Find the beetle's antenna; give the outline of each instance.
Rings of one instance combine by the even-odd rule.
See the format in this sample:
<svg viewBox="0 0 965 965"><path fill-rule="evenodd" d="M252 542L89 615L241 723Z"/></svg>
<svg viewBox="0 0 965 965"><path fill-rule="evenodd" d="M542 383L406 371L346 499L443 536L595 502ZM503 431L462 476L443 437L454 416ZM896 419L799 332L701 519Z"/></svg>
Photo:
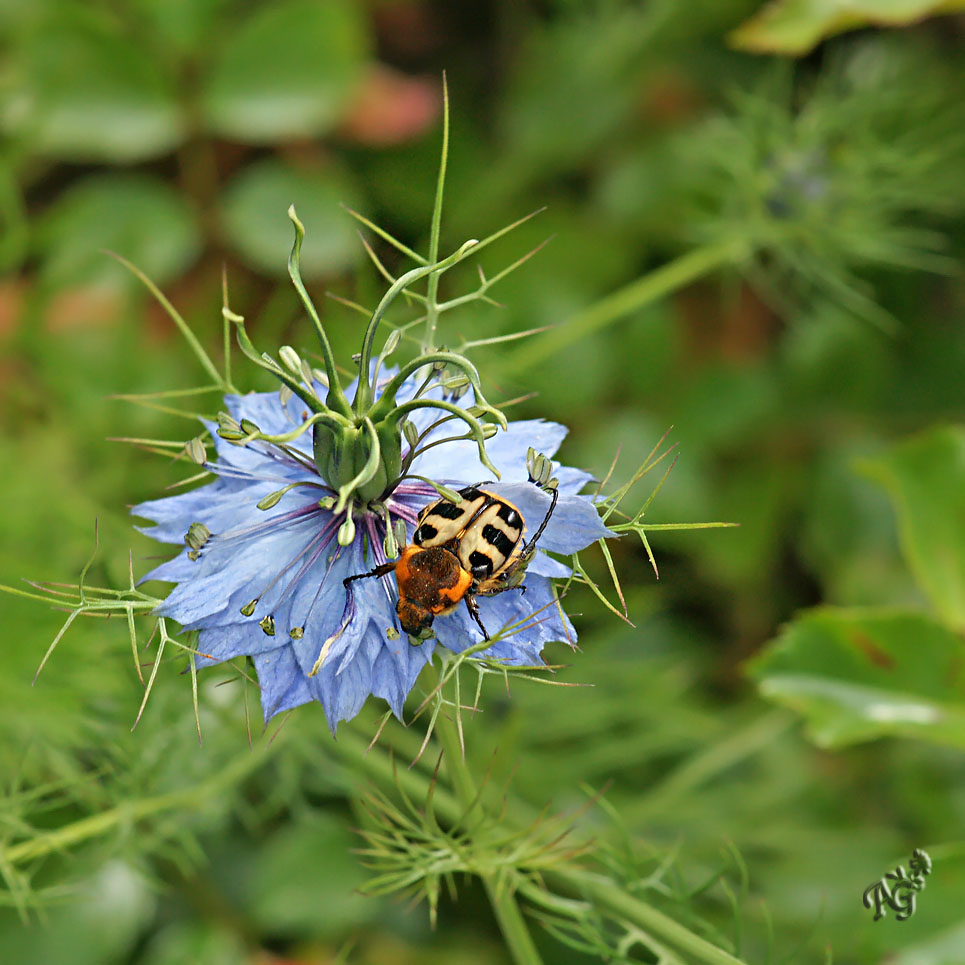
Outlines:
<svg viewBox="0 0 965 965"><path fill-rule="evenodd" d="M379 566L368 572L353 575L343 579L343 586L347 587L349 583L353 581L376 576L380 577L390 574L395 568L395 562L388 562Z"/></svg>
<svg viewBox="0 0 965 965"><path fill-rule="evenodd" d="M546 527L555 509L558 498L558 489L554 487L551 491L551 504L544 518L534 536L527 544L526 549L527 553L531 553L534 549L536 544Z"/></svg>

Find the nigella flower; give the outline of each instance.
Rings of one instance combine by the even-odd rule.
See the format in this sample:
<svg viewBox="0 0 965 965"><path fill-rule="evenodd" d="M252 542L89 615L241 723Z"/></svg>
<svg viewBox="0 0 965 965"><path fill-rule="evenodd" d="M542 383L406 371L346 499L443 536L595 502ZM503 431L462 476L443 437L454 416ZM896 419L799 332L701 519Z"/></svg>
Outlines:
<svg viewBox="0 0 965 965"><path fill-rule="evenodd" d="M280 348L279 361L254 349L242 320L225 306L225 318L235 324L242 353L281 382L281 392L225 396L227 411L206 426L217 446L213 462L199 439L188 444L187 453L217 478L196 490L138 505L133 512L155 523L149 533L160 541L186 544L180 554L144 577L177 584L156 612L197 633L200 666L249 655L256 666L265 718L312 700L321 702L333 733L339 721L355 717L370 694L384 698L397 717L422 668L432 657L437 642L456 654L481 642L480 628L463 608L436 619L433 638L416 640L401 632L396 615L397 590L393 576L343 582L385 564L413 534L420 509L454 490L498 478L486 488L515 504L534 532L546 514L551 498L544 490L547 459L536 460L540 485L533 484L527 466L530 447L552 457L566 432L561 426L539 420L511 423L484 399L478 371L465 356L424 343L422 353L396 370L384 364L400 343L401 330L393 331L374 357L374 337L389 304L413 283L455 265L480 243L470 240L446 258L410 270L394 281L371 316L357 360L361 377L342 387L327 334L301 280L298 261L305 230L290 208L296 235L289 262L289 274L315 328L325 372L311 368L290 346ZM570 554L609 534L590 498L577 495L589 476L564 466L556 470L558 501L536 552L526 554L525 590L476 599L492 640L484 656L514 665L533 665L549 640L575 642L576 634L554 595L550 579L570 573L544 551ZM467 427L463 435L452 435L453 424Z"/></svg>
<svg viewBox="0 0 965 965"><path fill-rule="evenodd" d="M437 425L438 413L424 407L413 412L408 437L422 436L407 473L375 510L355 510L351 538L339 540L353 507L337 507L334 490L318 472L308 432L285 444L218 436L216 423L207 424L216 441L217 459L204 463L217 479L193 491L140 504L132 512L155 523L148 533L162 542L186 544L180 554L144 577L177 584L157 612L198 633L199 667L250 655L257 672L265 718L315 699L322 704L330 727L357 714L370 693L385 700L396 715L438 643L456 653L481 642L481 633L464 606L434 621L435 637L415 646L397 626L395 580L390 576L343 585L343 579L385 562L386 521L403 520L408 541L420 510L440 495L424 478L454 489L492 479L492 471L482 464L476 443L464 438L441 442L451 430ZM559 500L525 576L526 591L477 598L482 618L495 641L483 655L517 665L539 664L543 646L553 640L575 643L576 632L554 596L551 579L569 575L569 569L542 551L570 554L609 534L589 497L576 495L590 477L586 472L563 466L553 469L558 481ZM566 433L564 426L540 420L514 421L488 441L487 450L502 479L486 487L518 506L532 533L545 514L550 498L528 479L527 450L532 446L552 457ZM225 397L228 414L237 426L257 426L262 436L282 436L304 421L302 400L274 392ZM413 400L419 383L413 374L397 389L397 405ZM390 371L374 385L378 393L393 377ZM467 410L475 395L469 392L457 404ZM440 400L444 390L436 388L423 397Z"/></svg>

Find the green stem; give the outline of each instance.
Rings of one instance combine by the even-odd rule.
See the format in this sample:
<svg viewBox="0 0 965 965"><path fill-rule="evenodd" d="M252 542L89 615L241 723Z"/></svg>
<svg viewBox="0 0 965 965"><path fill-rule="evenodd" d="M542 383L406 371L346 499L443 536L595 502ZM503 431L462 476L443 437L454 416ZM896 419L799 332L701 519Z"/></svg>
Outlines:
<svg viewBox="0 0 965 965"><path fill-rule="evenodd" d="M522 372L593 332L681 288L713 270L741 260L748 252L747 242L742 239L695 249L635 280L567 319L541 337L532 341L509 359L501 360L501 371Z"/></svg>
<svg viewBox="0 0 965 965"><path fill-rule="evenodd" d="M232 392L236 391L226 380L218 370L187 323L174 306L147 275L131 262L115 252L107 251L107 253L140 280L158 302L177 327L201 365L212 379L215 386L224 391Z"/></svg>
<svg viewBox="0 0 965 965"><path fill-rule="evenodd" d="M584 872L568 869L544 871L545 877L563 890L590 900L598 907L632 923L661 941L688 955L687 961L704 965L746 965L746 963L707 941L654 908L641 901L607 879Z"/></svg>
<svg viewBox="0 0 965 965"><path fill-rule="evenodd" d="M430 230L429 253L428 262L433 263L437 261L439 248L441 221L449 144L449 107L448 90L445 73L443 73L442 83L443 89L443 135L439 168ZM423 349L430 350L435 347L435 338L439 312L437 301L440 274L431 274L427 281L426 325Z"/></svg>
<svg viewBox="0 0 965 965"><path fill-rule="evenodd" d="M288 215L295 228L295 238L288 262L289 275L303 305L312 320L321 349L329 386L326 400L328 408L345 417L352 416L352 409L340 386L334 354L319 316L301 278L300 267L300 253L305 234L304 227L298 218L293 204L288 208Z"/></svg>
<svg viewBox="0 0 965 965"><path fill-rule="evenodd" d="M672 813L675 801L684 801L688 796L701 793L700 789L706 787L713 777L746 760L772 744L795 724L795 720L782 707L755 717L747 724L721 740L711 744L684 761L665 778L640 797L623 812L624 819L633 826L640 826L652 821L655 813Z"/></svg>
<svg viewBox="0 0 965 965"><path fill-rule="evenodd" d="M364 335L359 364L359 381L353 405L357 416L367 412L372 403L373 389L369 382L369 371L375 334L381 320L391 304L405 288L423 277L446 270L462 260L479 242L475 239L470 239L448 257L437 262L410 270L399 277L386 292L374 312Z"/></svg>
<svg viewBox="0 0 965 965"><path fill-rule="evenodd" d="M495 916L515 965L541 965L542 961L524 920L513 891L494 874L481 874L482 879ZM464 811L477 804L478 794L475 782L463 756L462 748L454 722L443 712L438 715L436 723L436 734L441 746L451 782Z"/></svg>
<svg viewBox="0 0 965 965"><path fill-rule="evenodd" d="M541 965L542 960L530 934L513 892L504 885L500 886L493 875L482 878L492 908L515 965Z"/></svg>

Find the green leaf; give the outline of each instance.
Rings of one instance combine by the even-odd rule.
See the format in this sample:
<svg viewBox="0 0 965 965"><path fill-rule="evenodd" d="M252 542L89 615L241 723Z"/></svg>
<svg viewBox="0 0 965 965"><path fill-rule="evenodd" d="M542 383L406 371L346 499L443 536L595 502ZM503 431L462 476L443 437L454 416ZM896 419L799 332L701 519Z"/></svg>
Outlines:
<svg viewBox="0 0 965 965"><path fill-rule="evenodd" d="M156 44L166 46L175 56L199 59L203 57L210 43L211 36L217 35L219 14L228 17L233 16L228 0L126 0Z"/></svg>
<svg viewBox="0 0 965 965"><path fill-rule="evenodd" d="M47 213L37 239L45 282L58 286L114 284L126 276L102 250L107 248L129 259L161 285L183 272L197 256L201 243L199 228L193 211L186 201L161 180L145 175L126 174L122 175L95 175L77 182L64 192Z"/></svg>
<svg viewBox="0 0 965 965"><path fill-rule="evenodd" d="M166 154L181 142L184 124L170 82L153 58L105 21L76 7L60 8L28 34L13 52L14 68L20 82L0 100L0 124L7 133L23 138L34 150L50 156L72 160L131 162Z"/></svg>
<svg viewBox="0 0 965 965"><path fill-rule="evenodd" d="M337 123L358 81L367 52L364 24L359 6L343 0L287 0L257 7L227 38L204 85L202 97L204 115L211 128L219 134L250 143L266 143L282 138L305 137L325 133Z"/></svg>
<svg viewBox="0 0 965 965"><path fill-rule="evenodd" d="M883 485L890 496L897 512L902 550L917 582L930 599L940 617L950 626L960 631L965 629L965 428L952 426L936 428L902 443L881 458L862 462L862 470Z"/></svg>
<svg viewBox="0 0 965 965"><path fill-rule="evenodd" d="M846 31L868 26L903 26L934 15L951 13L965 9L965 0L770 0L760 11L730 34L729 39L734 46L752 51L798 55L805 54L826 38Z"/></svg>
<svg viewBox="0 0 965 965"><path fill-rule="evenodd" d="M801 712L807 719L811 736L820 746L832 747L888 736L907 736L965 748L965 651L960 637L928 616L911 612L879 609L818 608L799 617L749 666L763 696Z"/></svg>
<svg viewBox="0 0 965 965"><path fill-rule="evenodd" d="M339 202L358 207L358 194L351 181L344 173L330 166L320 170L298 170L276 159L268 159L253 164L242 171L226 189L222 203L221 224L226 241L240 253L250 265L263 272L281 276L287 274L287 260L292 238L292 225L286 211L293 203L307 231L301 254L302 277L309 278L337 272L354 263L361 249L354 224L339 207Z"/></svg>

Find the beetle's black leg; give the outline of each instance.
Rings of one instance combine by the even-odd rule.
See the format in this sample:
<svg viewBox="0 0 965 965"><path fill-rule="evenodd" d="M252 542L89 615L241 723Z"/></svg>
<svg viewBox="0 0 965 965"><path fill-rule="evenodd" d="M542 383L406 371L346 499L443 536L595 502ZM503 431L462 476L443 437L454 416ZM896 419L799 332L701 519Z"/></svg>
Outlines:
<svg viewBox="0 0 965 965"><path fill-rule="evenodd" d="M477 604L472 593L467 593L464 598L470 615L480 628L483 634L484 640L488 641L491 639L486 629L481 620Z"/></svg>
<svg viewBox="0 0 965 965"><path fill-rule="evenodd" d="M518 590L522 593L526 593L526 588L525 584L519 584L517 585L509 585L498 587L480 595L490 596L497 595L501 593L513 590Z"/></svg>
<svg viewBox="0 0 965 965"><path fill-rule="evenodd" d="M395 567L395 562L387 562L368 572L353 575L343 579L343 586L347 587L349 583L353 581L375 576L382 577L394 571Z"/></svg>

